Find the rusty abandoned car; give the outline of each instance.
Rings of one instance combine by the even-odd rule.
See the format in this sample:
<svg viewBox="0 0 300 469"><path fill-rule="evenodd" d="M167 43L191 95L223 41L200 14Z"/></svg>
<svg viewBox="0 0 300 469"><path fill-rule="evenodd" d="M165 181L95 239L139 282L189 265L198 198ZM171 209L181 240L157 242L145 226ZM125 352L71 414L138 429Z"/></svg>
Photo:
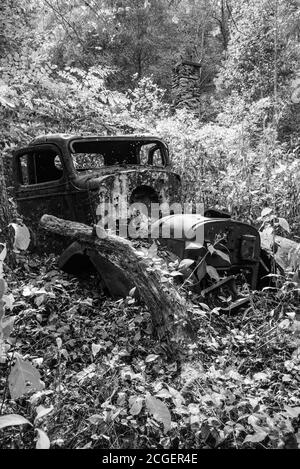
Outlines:
<svg viewBox="0 0 300 469"><path fill-rule="evenodd" d="M14 153L13 160L15 183L15 194L19 212L28 226L36 230L40 219L44 213L90 225L99 223L98 204L109 204L115 209L125 202L128 206L142 202L144 205L157 204L160 208L181 202L181 183L179 175L173 172L171 168L168 147L160 138L149 136L72 136L59 134L38 137L26 147L18 150ZM208 294L225 285L233 285L237 277L242 274L252 289L260 289L264 284L264 277L271 272L271 261L266 252L261 249L259 232L252 226L232 219L226 214L211 209L201 214L169 213L166 217L161 209L153 226L156 230L156 238L181 259L187 258L195 260L195 266L205 255L206 263L214 268L220 276L219 281L208 282L205 275L200 280L202 291ZM60 267L70 272L86 255L78 242L74 242L61 254ZM124 295L126 290L119 285L109 288L112 296ZM105 281L106 270L97 264L96 268ZM233 293L234 307L244 302ZM200 233L202 241L197 246ZM162 237L164 231L170 234ZM214 249L206 250L213 245Z"/></svg>

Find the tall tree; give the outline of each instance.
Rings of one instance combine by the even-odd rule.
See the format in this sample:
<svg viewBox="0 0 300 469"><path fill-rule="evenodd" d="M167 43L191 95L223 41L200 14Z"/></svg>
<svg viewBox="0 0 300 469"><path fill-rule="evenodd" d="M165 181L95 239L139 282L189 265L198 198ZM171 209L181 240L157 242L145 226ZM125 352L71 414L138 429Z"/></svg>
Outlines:
<svg viewBox="0 0 300 469"><path fill-rule="evenodd" d="M293 75L299 59L299 44L296 25L299 21L300 15L300 5L293 0L264 0L260 2L253 0L244 0L240 1L234 0L230 25L230 37L227 54L219 75L218 82L219 88L228 92L235 90L251 99L258 99L272 95L277 100L279 91L283 94Z"/></svg>
<svg viewBox="0 0 300 469"><path fill-rule="evenodd" d="M4 156L0 155L0 240L1 238L1 232L5 232L6 229L10 220L9 213L9 207L7 194L6 187L5 177L4 172L3 157Z"/></svg>

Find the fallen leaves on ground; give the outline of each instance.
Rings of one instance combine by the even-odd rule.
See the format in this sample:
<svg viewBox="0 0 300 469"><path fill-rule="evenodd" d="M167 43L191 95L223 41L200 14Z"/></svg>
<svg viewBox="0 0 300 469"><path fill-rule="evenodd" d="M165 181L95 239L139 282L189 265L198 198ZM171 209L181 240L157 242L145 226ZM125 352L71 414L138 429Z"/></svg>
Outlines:
<svg viewBox="0 0 300 469"><path fill-rule="evenodd" d="M272 292L256 294L253 298L253 307L230 317L196 302L189 312L196 336L183 345L181 359L173 362L167 359L163 345L153 338L150 316L145 307L123 300L111 301L105 295L96 276L78 279L56 270L54 258L25 257L18 268L7 275L7 282L15 300L11 313L16 317L8 363L1 365L0 383L2 407L1 415L21 415L25 420L16 420L0 430L1 448L152 448L160 449L183 448L295 448L299 446L300 383L300 339L293 302L278 301ZM15 361L15 352L38 369L44 387L12 400L6 385L6 378ZM22 423L38 421L39 430Z"/></svg>

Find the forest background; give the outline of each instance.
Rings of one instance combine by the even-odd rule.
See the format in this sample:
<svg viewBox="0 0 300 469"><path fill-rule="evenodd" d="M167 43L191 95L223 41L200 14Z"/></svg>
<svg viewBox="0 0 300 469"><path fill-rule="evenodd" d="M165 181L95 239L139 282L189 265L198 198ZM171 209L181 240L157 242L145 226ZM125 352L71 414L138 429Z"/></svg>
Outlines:
<svg viewBox="0 0 300 469"><path fill-rule="evenodd" d="M185 199L217 206L253 223L266 205L270 206L289 222L295 232L299 223L299 141L300 107L298 96L299 66L300 2L296 0L241 1L231 0L109 0L89 1L39 0L24 2L20 0L4 0L0 7L1 40L0 45L0 143L4 155L9 155L14 147L26 143L39 134L60 132L75 133L82 132L106 134L138 132L156 134L166 139L170 146L173 167L183 178ZM192 109L175 103L173 82L175 66L185 60L200 63L200 104Z"/></svg>
<svg viewBox="0 0 300 469"><path fill-rule="evenodd" d="M2 0L0 7L0 222L0 242L9 242L8 224L14 221L9 187L13 184L10 164L12 151L40 134L61 132L102 134L143 133L158 135L169 144L173 169L182 176L184 199L227 210L235 217L260 226L262 214L278 217L277 233L300 240L300 140L300 0L86 0ZM300 405L299 382L300 361L299 294L299 262L276 289L250 293L250 306L241 315L224 315L187 295L187 308L195 327L195 340L187 342L180 336L181 360L169 361L163 345L153 338L149 312L131 296L114 302L102 293L95 277L82 282L58 271L55 257L16 253L13 266L4 264L6 249L2 243L0 263L0 446L4 448L153 448L157 449L204 448L300 448ZM183 62L198 64L200 93L196 105L176 101L176 72ZM151 264L162 262L150 248L145 255ZM31 387L24 377L31 376Z"/></svg>

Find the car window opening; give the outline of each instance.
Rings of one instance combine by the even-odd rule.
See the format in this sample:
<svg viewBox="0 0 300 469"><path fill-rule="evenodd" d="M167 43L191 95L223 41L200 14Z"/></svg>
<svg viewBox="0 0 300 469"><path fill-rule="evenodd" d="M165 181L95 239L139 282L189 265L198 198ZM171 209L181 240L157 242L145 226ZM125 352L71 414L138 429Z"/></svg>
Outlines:
<svg viewBox="0 0 300 469"><path fill-rule="evenodd" d="M106 166L121 165L147 165L165 167L165 160L162 146L159 142L151 141L142 142L140 141L74 141L70 143L70 148L73 159L74 166L77 171L88 171L102 168Z"/></svg>
<svg viewBox="0 0 300 469"><path fill-rule="evenodd" d="M21 156L19 160L20 176L20 181L22 185L30 185L54 181L61 179L63 175L63 169L60 157L55 151L47 150L42 150L26 154Z"/></svg>

